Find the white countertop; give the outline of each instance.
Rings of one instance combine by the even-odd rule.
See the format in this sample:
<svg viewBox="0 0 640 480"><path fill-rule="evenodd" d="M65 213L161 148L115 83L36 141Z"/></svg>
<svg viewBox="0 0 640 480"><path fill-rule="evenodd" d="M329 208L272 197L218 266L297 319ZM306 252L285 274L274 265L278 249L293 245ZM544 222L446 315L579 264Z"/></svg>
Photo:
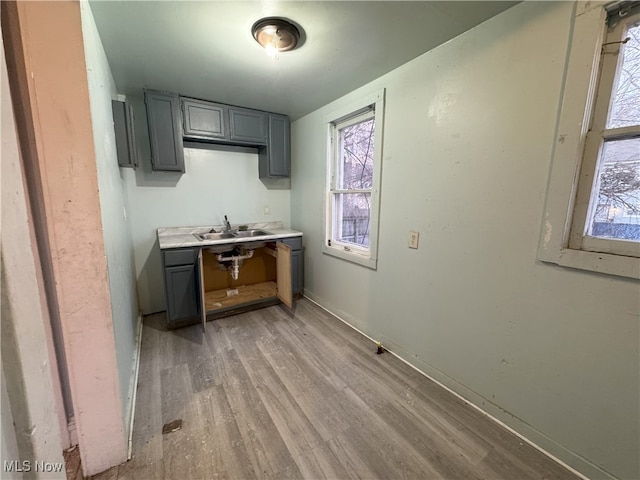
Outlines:
<svg viewBox="0 0 640 480"><path fill-rule="evenodd" d="M191 247L195 246L200 247L225 244L240 243L275 240L283 238L303 236L302 232L283 227L282 222L278 221L276 222L250 223L244 224L250 229L259 229L265 231L268 235L247 238L243 237L212 240L200 240L195 234L209 233L213 228L217 232L224 231L225 227L220 225L189 227L157 228L157 233L160 249ZM237 230L238 225L232 225L232 230Z"/></svg>

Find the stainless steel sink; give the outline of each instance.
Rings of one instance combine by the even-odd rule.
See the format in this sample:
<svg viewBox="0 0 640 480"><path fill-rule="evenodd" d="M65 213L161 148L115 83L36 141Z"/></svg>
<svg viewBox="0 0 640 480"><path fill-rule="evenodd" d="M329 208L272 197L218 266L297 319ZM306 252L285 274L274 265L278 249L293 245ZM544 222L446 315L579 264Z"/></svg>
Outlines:
<svg viewBox="0 0 640 480"><path fill-rule="evenodd" d="M228 239L235 238L234 234L230 232L220 232L216 233L213 233L195 234L196 237L201 240L215 240Z"/></svg>
<svg viewBox="0 0 640 480"><path fill-rule="evenodd" d="M242 238L247 237L256 237L261 236L268 235L268 233L262 230L258 229L249 229L251 230L238 231L234 232L234 236Z"/></svg>

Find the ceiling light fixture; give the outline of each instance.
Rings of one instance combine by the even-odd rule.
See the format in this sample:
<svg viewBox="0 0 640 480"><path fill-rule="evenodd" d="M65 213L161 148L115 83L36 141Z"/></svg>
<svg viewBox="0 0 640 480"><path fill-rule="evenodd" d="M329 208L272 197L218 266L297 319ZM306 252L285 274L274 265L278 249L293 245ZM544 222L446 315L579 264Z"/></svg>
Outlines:
<svg viewBox="0 0 640 480"><path fill-rule="evenodd" d="M301 33L299 28L288 20L278 17L266 17L255 22L251 29L253 36L258 43L266 49L269 55L274 56L281 52L289 51L295 49L299 44Z"/></svg>

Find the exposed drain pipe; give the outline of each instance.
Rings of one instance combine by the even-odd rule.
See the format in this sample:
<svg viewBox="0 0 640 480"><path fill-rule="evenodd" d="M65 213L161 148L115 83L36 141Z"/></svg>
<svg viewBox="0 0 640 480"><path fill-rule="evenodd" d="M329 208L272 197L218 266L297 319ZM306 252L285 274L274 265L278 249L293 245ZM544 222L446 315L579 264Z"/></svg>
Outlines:
<svg viewBox="0 0 640 480"><path fill-rule="evenodd" d="M254 253L254 250L248 250L246 254L242 255L225 256L222 254L217 255L218 262L225 264L231 262L231 275L234 280L238 279L240 267L241 267L244 259L248 259L252 257Z"/></svg>

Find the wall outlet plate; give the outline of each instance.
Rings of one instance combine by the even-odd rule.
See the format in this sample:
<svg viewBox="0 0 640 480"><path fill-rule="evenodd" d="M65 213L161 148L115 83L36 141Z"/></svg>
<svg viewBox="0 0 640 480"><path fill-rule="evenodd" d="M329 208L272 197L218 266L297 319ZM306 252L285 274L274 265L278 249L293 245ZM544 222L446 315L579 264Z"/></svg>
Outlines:
<svg viewBox="0 0 640 480"><path fill-rule="evenodd" d="M418 248L419 238L419 232L411 230L409 233L408 244L409 248L416 249Z"/></svg>

